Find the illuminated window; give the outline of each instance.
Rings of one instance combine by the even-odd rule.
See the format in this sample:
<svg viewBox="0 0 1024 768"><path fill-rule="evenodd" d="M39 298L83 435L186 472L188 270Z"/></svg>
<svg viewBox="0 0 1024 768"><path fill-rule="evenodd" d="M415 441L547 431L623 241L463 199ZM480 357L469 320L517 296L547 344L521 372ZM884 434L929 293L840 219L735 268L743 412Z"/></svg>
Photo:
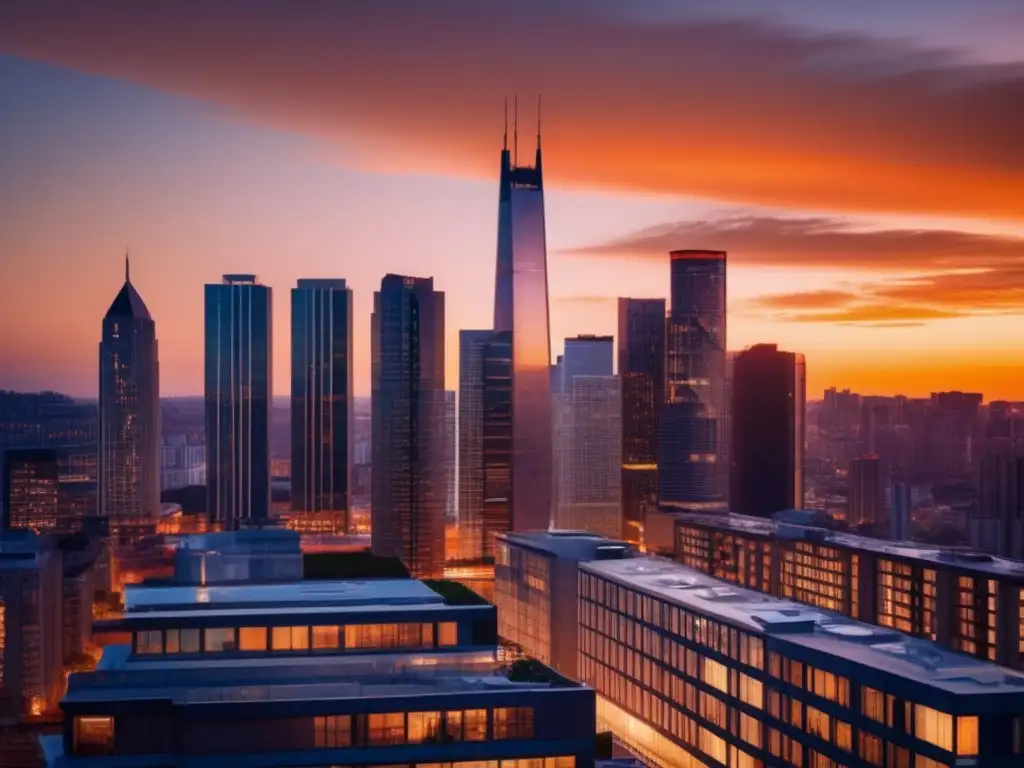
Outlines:
<svg viewBox="0 0 1024 768"><path fill-rule="evenodd" d="M482 741L486 740L487 732L487 709L474 709L464 711L464 739L467 741Z"/></svg>
<svg viewBox="0 0 1024 768"><path fill-rule="evenodd" d="M510 707L506 708L494 708L493 713L493 739L528 739L533 737L533 709L529 707Z"/></svg>
<svg viewBox="0 0 1024 768"><path fill-rule="evenodd" d="M413 743L424 743L439 742L441 738L441 712L409 712L408 717L408 742Z"/></svg>
<svg viewBox="0 0 1024 768"><path fill-rule="evenodd" d="M108 756L114 754L114 718L109 716L80 716L75 718L74 725L74 751L77 756Z"/></svg>
<svg viewBox="0 0 1024 768"><path fill-rule="evenodd" d="M826 741L830 740L830 725L829 716L825 713L812 706L806 706L806 729L808 733L811 733Z"/></svg>
<svg viewBox="0 0 1024 768"><path fill-rule="evenodd" d="M701 679L707 684L725 693L729 693L728 682L728 670L723 664L705 656L702 660L702 672Z"/></svg>
<svg viewBox="0 0 1024 768"><path fill-rule="evenodd" d="M170 654L176 654L181 652L181 634L179 629L169 629L165 631L165 653Z"/></svg>
<svg viewBox="0 0 1024 768"><path fill-rule="evenodd" d="M883 744L881 739L863 731L859 731L859 752L861 759L870 764L876 766L883 766Z"/></svg>
<svg viewBox="0 0 1024 768"><path fill-rule="evenodd" d="M917 703L914 708L914 736L947 751L953 752L953 719L950 715Z"/></svg>
<svg viewBox="0 0 1024 768"><path fill-rule="evenodd" d="M740 735L742 739L753 746L760 748L762 736L761 729L761 724L759 721L745 713L741 713L740 718Z"/></svg>
<svg viewBox="0 0 1024 768"><path fill-rule="evenodd" d="M352 746L352 738L351 715L330 715L328 716L319 716L314 718L315 744L316 748L331 748Z"/></svg>
<svg viewBox="0 0 1024 768"><path fill-rule="evenodd" d="M136 653L141 654L163 654L163 634L161 630L144 630L136 633Z"/></svg>
<svg viewBox="0 0 1024 768"><path fill-rule="evenodd" d="M448 711L445 716L445 732L447 741L463 741L463 711Z"/></svg>
<svg viewBox="0 0 1024 768"><path fill-rule="evenodd" d="M763 686L760 681L740 672L739 678L740 690L740 699L746 703L759 709L763 708Z"/></svg>
<svg viewBox="0 0 1024 768"><path fill-rule="evenodd" d="M313 626L312 631L313 649L337 649L339 646L339 630L338 626Z"/></svg>
<svg viewBox="0 0 1024 768"><path fill-rule="evenodd" d="M879 691L862 685L861 690L861 711L864 716L879 723L885 722L885 699L883 694Z"/></svg>
<svg viewBox="0 0 1024 768"><path fill-rule="evenodd" d="M308 650L309 646L309 627L272 627L272 647L274 651L287 650Z"/></svg>
<svg viewBox="0 0 1024 768"><path fill-rule="evenodd" d="M438 646L443 647L458 646L458 625L454 622L444 622L438 624Z"/></svg>
<svg viewBox="0 0 1024 768"><path fill-rule="evenodd" d="M239 629L239 650L248 652L267 650L267 629L264 627L244 627Z"/></svg>
<svg viewBox="0 0 1024 768"><path fill-rule="evenodd" d="M958 756L974 756L978 755L978 716L959 716L957 719L957 748L956 752Z"/></svg>
<svg viewBox="0 0 1024 768"><path fill-rule="evenodd" d="M204 649L208 652L222 652L235 650L235 645L234 628L208 628L205 630L204 643Z"/></svg>
<svg viewBox="0 0 1024 768"><path fill-rule="evenodd" d="M367 716L368 725L367 729L368 743L375 746L404 744L406 739L405 720L405 712L395 713L375 713Z"/></svg>
<svg viewBox="0 0 1024 768"><path fill-rule="evenodd" d="M849 723L836 719L834 722L834 743L839 747L847 751L853 751L852 729Z"/></svg>

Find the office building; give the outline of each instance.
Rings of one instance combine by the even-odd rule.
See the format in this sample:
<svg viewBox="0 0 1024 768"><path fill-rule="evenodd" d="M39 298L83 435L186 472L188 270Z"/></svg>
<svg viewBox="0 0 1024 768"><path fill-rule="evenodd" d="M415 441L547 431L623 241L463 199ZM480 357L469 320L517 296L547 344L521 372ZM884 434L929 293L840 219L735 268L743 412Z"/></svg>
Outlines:
<svg viewBox="0 0 1024 768"><path fill-rule="evenodd" d="M850 534L826 528L820 515L791 513L779 520L729 515L669 515L674 532L674 557L685 565L726 581L820 608L835 611L861 621L890 628L936 642L939 646L1024 670L1024 563L969 551Z"/></svg>
<svg viewBox="0 0 1024 768"><path fill-rule="evenodd" d="M990 767L1019 765L1024 757L1024 676L891 630L856 622L840 615L738 588L673 562L650 557L579 563L579 677L598 692L598 728L608 729L651 766L903 766L919 768L965 765Z"/></svg>
<svg viewBox="0 0 1024 768"><path fill-rule="evenodd" d="M878 455L866 455L851 461L847 521L852 528L863 526L874 526L885 522L884 482L882 463Z"/></svg>
<svg viewBox="0 0 1024 768"><path fill-rule="evenodd" d="M153 318L130 280L129 266L126 256L125 281L102 321L102 338L99 349L99 514L107 520L112 532L130 538L153 527L160 508L160 467L159 462L160 426L158 348Z"/></svg>
<svg viewBox="0 0 1024 768"><path fill-rule="evenodd" d="M659 423L659 505L675 509L724 511L728 472L722 454L725 438L726 253L717 251L680 250L671 252L671 306L666 328L666 392Z"/></svg>
<svg viewBox="0 0 1024 768"><path fill-rule="evenodd" d="M732 362L730 425L730 510L740 514L767 517L779 511L804 508L804 472L806 388L806 369L803 355L778 350L776 345L759 344L738 353Z"/></svg>
<svg viewBox="0 0 1024 768"><path fill-rule="evenodd" d="M225 274L220 284L208 284L205 288L205 411L207 451L207 514L212 523L231 529L268 520L270 516L270 458L269 435L272 394L272 296L270 288L261 284L256 275Z"/></svg>
<svg viewBox="0 0 1024 768"><path fill-rule="evenodd" d="M55 709L63 684L62 570L60 552L54 549L50 538L39 536L30 530L8 531L0 540L0 693L0 716L4 721L42 715Z"/></svg>
<svg viewBox="0 0 1024 768"><path fill-rule="evenodd" d="M372 548L375 554L399 557L417 578L441 578L445 559L444 521L445 509L444 443L445 309L443 293L434 290L433 279L387 274L382 280L380 290L375 293L372 321L372 458L371 526Z"/></svg>
<svg viewBox="0 0 1024 768"><path fill-rule="evenodd" d="M906 541L912 539L912 522L911 515L913 508L912 486L905 482L894 482L891 487L891 498L889 522L889 538L896 541Z"/></svg>
<svg viewBox="0 0 1024 768"><path fill-rule="evenodd" d="M574 375L568 384L568 392L558 396L561 416L558 430L561 437L558 453L559 491L555 523L558 528L591 531L611 537L617 537L622 530L621 507L621 398L619 378L611 375Z"/></svg>
<svg viewBox="0 0 1024 768"><path fill-rule="evenodd" d="M291 483L292 509L319 522L318 529L335 533L347 532L351 505L354 428L353 405L353 296L345 280L317 279L300 279L291 293Z"/></svg>
<svg viewBox="0 0 1024 768"><path fill-rule="evenodd" d="M630 541L641 541L647 511L657 509L659 415L664 398L666 305L663 299L618 298L618 372L621 390L621 484L623 529L620 535Z"/></svg>
<svg viewBox="0 0 1024 768"><path fill-rule="evenodd" d="M59 476L57 452L52 449L17 449L7 451L3 457L3 501L4 515L3 528L8 529L29 529L40 532L57 530L60 513L59 500Z"/></svg>
<svg viewBox="0 0 1024 768"><path fill-rule="evenodd" d="M127 587L124 617L98 623L97 632L129 634L131 645L106 647L98 671L73 676L61 706L65 715L64 734L42 739L49 766L90 766L106 760L126 768L157 765L323 766L327 765L488 766L495 768L593 768L595 746L594 692L534 662L508 667L496 657L495 608L488 604L451 604L421 582L407 579L227 586L207 589L192 587Z"/></svg>
<svg viewBox="0 0 1024 768"><path fill-rule="evenodd" d="M582 334L564 339L564 354L558 357L559 378L553 392L569 394L574 376L613 376L613 358L614 352L613 337Z"/></svg>
<svg viewBox="0 0 1024 768"><path fill-rule="evenodd" d="M625 542L608 539L600 535L581 531L549 530L498 535L495 565L494 603L498 614L498 634L501 639L518 647L525 654L553 667L570 678L577 679L578 640L576 630L578 563L594 560L634 557L636 551Z"/></svg>
<svg viewBox="0 0 1024 768"><path fill-rule="evenodd" d="M458 422L457 391L445 390L444 397L443 428L444 440L443 467L445 482L445 519L455 521L457 513L458 491L457 456Z"/></svg>
<svg viewBox="0 0 1024 768"><path fill-rule="evenodd" d="M978 470L978 493L976 505L968 520L968 530L971 546L985 552L1019 560L1024 559L1024 458L1010 454L985 454L980 460Z"/></svg>
<svg viewBox="0 0 1024 768"><path fill-rule="evenodd" d="M532 167L518 164L518 133L516 120L512 151L508 145L507 131L501 155L494 318L493 330L511 333L511 383L512 395L510 493L509 498L511 530L546 529L551 519L553 482L552 467L553 438L552 434L551 361L542 162L539 126L535 162Z"/></svg>

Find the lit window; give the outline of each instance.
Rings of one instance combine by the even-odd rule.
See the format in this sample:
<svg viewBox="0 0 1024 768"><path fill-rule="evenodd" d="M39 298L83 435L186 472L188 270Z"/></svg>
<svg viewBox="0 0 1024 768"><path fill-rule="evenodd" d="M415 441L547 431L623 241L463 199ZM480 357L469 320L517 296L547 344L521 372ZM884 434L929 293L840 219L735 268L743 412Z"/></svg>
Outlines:
<svg viewBox="0 0 1024 768"><path fill-rule="evenodd" d="M493 713L493 739L528 739L533 737L533 709L529 707L510 707L506 708L494 708Z"/></svg>
<svg viewBox="0 0 1024 768"><path fill-rule="evenodd" d="M408 717L408 743L424 743L441 742L441 712L409 712Z"/></svg>
<svg viewBox="0 0 1024 768"><path fill-rule="evenodd" d="M405 712L395 713L376 713L368 715L368 743L375 746L404 744L406 739L405 722Z"/></svg>
<svg viewBox="0 0 1024 768"><path fill-rule="evenodd" d="M159 654L163 653L163 634L161 630L144 630L136 633L136 653L141 654Z"/></svg>
<svg viewBox="0 0 1024 768"><path fill-rule="evenodd" d="M811 706L806 706L806 729L808 733L811 733L826 741L830 740L830 731L829 716L825 713Z"/></svg>
<svg viewBox="0 0 1024 768"><path fill-rule="evenodd" d="M338 626L314 626L312 629L313 649L337 649L339 646L339 630Z"/></svg>
<svg viewBox="0 0 1024 768"><path fill-rule="evenodd" d="M351 746L352 740L351 715L330 715L328 716L319 716L314 718L315 744L316 748L331 748Z"/></svg>
<svg viewBox="0 0 1024 768"><path fill-rule="evenodd" d="M920 704L916 704L914 710L914 736L947 751L953 752L953 719L950 715Z"/></svg>
<svg viewBox="0 0 1024 768"><path fill-rule="evenodd" d="M106 756L114 754L114 718L109 716L81 716L74 719L74 740L75 754L79 756Z"/></svg>
<svg viewBox="0 0 1024 768"><path fill-rule="evenodd" d="M879 691L869 687L861 686L861 711L864 716L879 723L885 722L885 702L884 695Z"/></svg>
<svg viewBox="0 0 1024 768"><path fill-rule="evenodd" d="M458 625L454 622L444 622L438 624L438 647L449 647L458 645Z"/></svg>
<svg viewBox="0 0 1024 768"><path fill-rule="evenodd" d="M267 650L267 629L264 627L244 627L239 629L239 650L249 652Z"/></svg>
<svg viewBox="0 0 1024 768"><path fill-rule="evenodd" d="M272 647L274 651L301 650L307 650L309 647L309 627L304 626L302 627L272 627Z"/></svg>
<svg viewBox="0 0 1024 768"><path fill-rule="evenodd" d="M847 751L853 751L852 732L851 725L838 719L834 721L834 741L837 746Z"/></svg>
<svg viewBox="0 0 1024 768"><path fill-rule="evenodd" d="M979 754L978 733L978 716L958 716L957 721L957 756L975 756Z"/></svg>
<svg viewBox="0 0 1024 768"><path fill-rule="evenodd" d="M723 664L705 656L702 660L702 680L709 685L723 692L728 694L729 690L728 685L728 670Z"/></svg>
<svg viewBox="0 0 1024 768"><path fill-rule="evenodd" d="M487 709L464 710L464 737L465 741L482 741L486 740L487 732Z"/></svg>
<svg viewBox="0 0 1024 768"><path fill-rule="evenodd" d="M208 628L205 630L204 645L205 652L223 652L235 650L235 645L234 628Z"/></svg>
<svg viewBox="0 0 1024 768"><path fill-rule="evenodd" d="M176 629L169 629L165 631L165 653L170 654L176 654L181 652L181 637L180 630Z"/></svg>

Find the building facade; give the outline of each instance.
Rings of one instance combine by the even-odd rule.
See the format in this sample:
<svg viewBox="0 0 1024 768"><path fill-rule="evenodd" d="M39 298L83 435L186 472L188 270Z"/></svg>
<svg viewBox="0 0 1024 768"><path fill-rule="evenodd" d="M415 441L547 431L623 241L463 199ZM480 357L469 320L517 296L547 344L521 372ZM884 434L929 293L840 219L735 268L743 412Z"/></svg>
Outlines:
<svg viewBox="0 0 1024 768"><path fill-rule="evenodd" d="M372 462L371 525L372 547L375 554L399 557L417 578L441 578L445 559L444 392L445 326L444 293L434 290L433 279L388 274L382 279L380 291L375 293L372 323Z"/></svg>
<svg viewBox="0 0 1024 768"><path fill-rule="evenodd" d="M559 357L558 370L559 378L556 382L555 392L566 394L570 393L572 381L576 376L613 376L614 345L612 336L601 336L590 334L582 334L564 339L564 354Z"/></svg>
<svg viewBox="0 0 1024 768"><path fill-rule="evenodd" d="M2 483L4 516L3 525L5 529L29 529L39 532L52 532L58 529L60 514L59 494L60 484L57 452L52 449L18 449L7 451L3 457L3 479Z"/></svg>
<svg viewBox="0 0 1024 768"><path fill-rule="evenodd" d="M671 252L671 306L666 328L666 391L659 423L659 505L679 509L724 511L728 474L722 454L725 441L726 311L726 253L717 251L680 250Z"/></svg>
<svg viewBox="0 0 1024 768"><path fill-rule="evenodd" d="M510 505L511 530L546 529L551 519L553 482L552 467L552 433L551 360L542 159L539 134L533 167L518 165L517 140L513 144L515 156L505 143L501 155L494 318L494 331L511 333L511 387L512 391Z"/></svg>
<svg viewBox="0 0 1024 768"><path fill-rule="evenodd" d="M310 515L322 522L318 529L341 533L348 531L348 516L351 506L354 427L353 404L353 296L345 280L300 279L291 294L291 490L293 511Z"/></svg>
<svg viewBox="0 0 1024 768"><path fill-rule="evenodd" d="M884 489L883 466L879 456L871 454L851 460L847 522L851 527L874 526L886 521Z"/></svg>
<svg viewBox="0 0 1024 768"><path fill-rule="evenodd" d="M751 347L735 355L732 365L729 456L730 460L730 510L740 514L767 517L779 511L804 508L804 458L806 438L805 418L806 400L806 368L803 355L778 350L777 346L764 344Z"/></svg>
<svg viewBox="0 0 1024 768"><path fill-rule="evenodd" d="M643 526L647 511L657 509L658 487L658 437L661 406L664 400L666 304L663 299L618 298L618 372L621 390L621 487L623 531L620 535L627 540L638 542L642 540Z"/></svg>
<svg viewBox="0 0 1024 768"><path fill-rule="evenodd" d="M107 520L113 533L131 538L133 530L153 526L160 509L160 419L158 349L154 321L142 299L131 282L126 258L125 282L109 308L102 322L102 337L99 348L99 514Z"/></svg>
<svg viewBox="0 0 1024 768"><path fill-rule="evenodd" d="M968 530L971 546L982 551L1019 560L1024 559L1024 457L1008 454L990 454L983 455L979 463L977 484L978 492L977 504L968 521Z"/></svg>
<svg viewBox="0 0 1024 768"><path fill-rule="evenodd" d="M272 395L272 296L270 287L260 284L256 275L224 275L221 284L208 284L205 289L205 415L207 449L207 513L211 522L230 529L267 520L270 516L270 455L269 436Z"/></svg>

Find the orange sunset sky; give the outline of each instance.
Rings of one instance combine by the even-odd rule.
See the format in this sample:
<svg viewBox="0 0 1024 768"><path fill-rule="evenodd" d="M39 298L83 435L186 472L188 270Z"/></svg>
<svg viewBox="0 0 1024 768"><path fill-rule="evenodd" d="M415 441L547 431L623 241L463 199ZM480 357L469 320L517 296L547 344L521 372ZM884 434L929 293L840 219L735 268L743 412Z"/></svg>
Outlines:
<svg viewBox="0 0 1024 768"><path fill-rule="evenodd" d="M119 0L0 2L0 387L95 396L100 320L121 283L124 248L132 248L132 278L157 321L163 395L199 394L202 389L202 286L226 272L255 272L275 290L275 393L288 394L289 290L299 277L344 277L356 292L356 393L369 394L369 320L373 293L385 271L432 277L447 295L448 385L457 386L457 330L489 325L493 298L498 169L504 94L520 94L520 147L528 158L535 145L537 93L542 94L553 353L566 335L615 332L615 296L666 296L669 249L705 247L729 251L729 349L767 341L807 355L810 398L832 384L869 393L925 394L940 389L983 391L987 399L1024 399L1024 4L1005 0L827 3L795 1L531 0L516 3L394 0L298 3L243 0L202 3Z"/></svg>

